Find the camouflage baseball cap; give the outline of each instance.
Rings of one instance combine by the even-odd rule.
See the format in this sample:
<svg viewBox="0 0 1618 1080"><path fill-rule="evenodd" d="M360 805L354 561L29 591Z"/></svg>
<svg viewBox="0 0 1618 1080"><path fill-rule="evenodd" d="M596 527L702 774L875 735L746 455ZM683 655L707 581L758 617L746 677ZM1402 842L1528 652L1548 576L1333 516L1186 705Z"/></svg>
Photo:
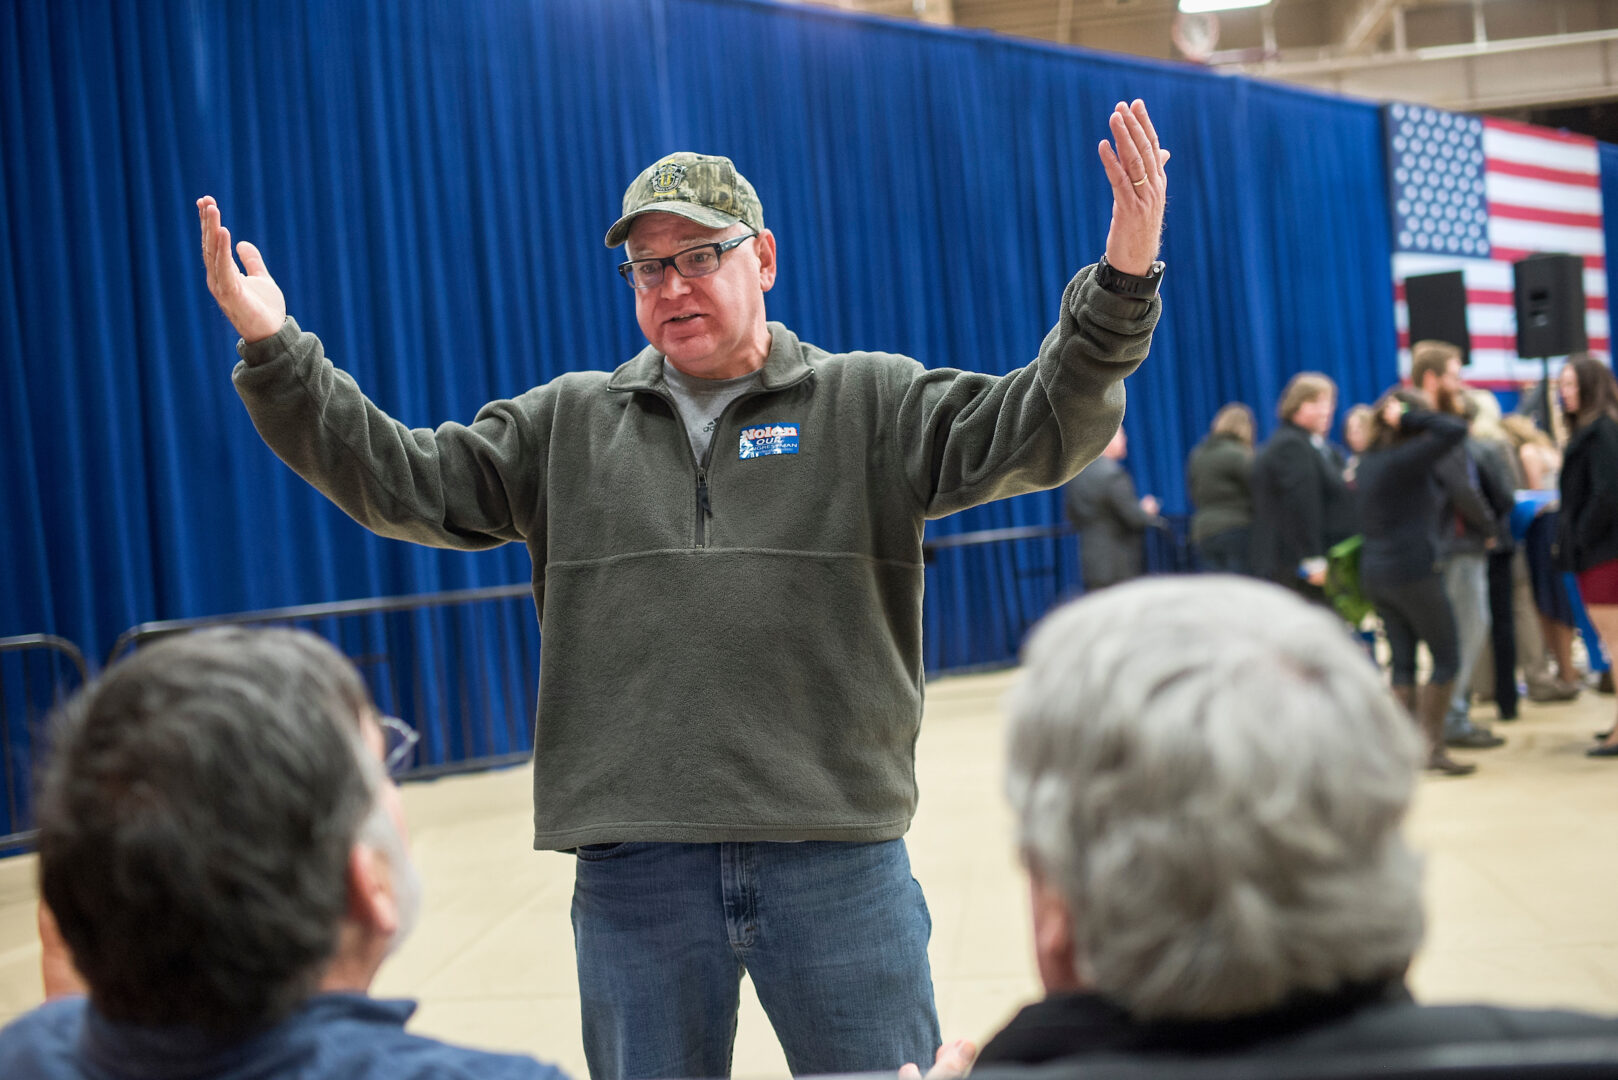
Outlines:
<svg viewBox="0 0 1618 1080"><path fill-rule="evenodd" d="M634 219L646 212L665 212L680 215L710 228L725 228L741 222L757 232L764 230L761 204L752 186L737 170L730 158L678 151L663 157L645 170L630 184L623 197L622 216L614 223L605 236L606 247L617 247L625 242Z"/></svg>

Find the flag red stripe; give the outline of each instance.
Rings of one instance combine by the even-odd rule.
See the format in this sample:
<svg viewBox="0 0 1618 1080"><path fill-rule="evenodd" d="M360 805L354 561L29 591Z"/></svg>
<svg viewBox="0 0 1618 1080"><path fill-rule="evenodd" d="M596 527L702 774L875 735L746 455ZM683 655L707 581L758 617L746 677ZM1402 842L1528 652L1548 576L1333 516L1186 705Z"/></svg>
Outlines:
<svg viewBox="0 0 1618 1080"><path fill-rule="evenodd" d="M1492 304L1510 307L1515 303L1514 293L1507 291L1479 290L1468 290L1467 295L1468 304ZM1602 312L1607 310L1607 301L1605 296L1585 295L1585 307L1586 311Z"/></svg>
<svg viewBox="0 0 1618 1080"><path fill-rule="evenodd" d="M1539 365L1517 358L1517 336L1512 328L1515 297L1505 266L1571 246L1576 248L1589 290L1581 307L1601 330L1589 336L1589 349L1609 354L1618 335L1618 321L1608 331L1609 311L1606 283L1607 261L1602 242L1605 230L1601 200L1603 170L1595 152L1599 144L1589 137L1518 122L1486 118L1483 167L1493 199L1486 205L1491 234L1506 243L1492 243L1483 257L1435 259L1426 253L1415 262L1432 270L1464 267L1470 284L1466 289L1467 321L1476 377L1467 379L1469 385L1506 390L1517 390L1519 373L1532 377ZM1407 242L1393 257L1395 303L1408 307L1409 295L1399 275L1416 272L1401 262L1406 252L1416 255ZM1413 234L1432 227L1432 213L1421 214L1400 225ZM1407 329L1396 332L1399 348L1408 350L1412 337ZM1515 247L1519 243L1540 244L1540 249ZM1396 159L1390 137L1390 161Z"/></svg>
<svg viewBox="0 0 1618 1080"><path fill-rule="evenodd" d="M1487 335L1471 334L1470 345L1473 350L1498 350L1515 353L1517 346L1517 337L1510 335ZM1609 350L1610 336L1591 336L1588 340L1588 349L1604 352ZM1408 348L1411 343L1408 330L1399 330L1398 335L1399 348Z"/></svg>
<svg viewBox="0 0 1618 1080"><path fill-rule="evenodd" d="M1500 334L1473 334L1472 339L1472 350L1483 350L1489 348L1507 353L1516 352L1516 338ZM1590 350L1604 353L1612 348L1612 338L1592 337L1589 341ZM1400 348L1411 348L1411 337L1408 330L1400 330Z"/></svg>
<svg viewBox="0 0 1618 1080"><path fill-rule="evenodd" d="M1490 203L1489 212L1496 217L1514 220L1597 229L1602 229L1603 220L1600 214L1579 213L1495 203Z"/></svg>
<svg viewBox="0 0 1618 1080"><path fill-rule="evenodd" d="M1466 295L1468 304L1485 304L1507 306L1513 306L1515 302L1514 295L1511 291L1500 290L1468 289ZM1586 310L1599 312L1608 310L1606 296L1587 295L1585 301ZM1404 282L1395 283L1395 301L1405 301L1407 297Z"/></svg>
<svg viewBox="0 0 1618 1080"><path fill-rule="evenodd" d="M1593 147L1595 139L1563 131L1550 129L1541 126L1489 117L1484 119L1485 127L1505 131L1524 136L1586 147Z"/></svg>
<svg viewBox="0 0 1618 1080"><path fill-rule="evenodd" d="M1488 158L1487 167L1489 172L1527 179L1541 180L1571 186L1590 188L1600 188L1599 173L1574 172L1502 159Z"/></svg>
<svg viewBox="0 0 1618 1080"><path fill-rule="evenodd" d="M1509 249L1496 246L1491 248L1491 258L1496 261L1509 262L1516 262L1535 254L1543 254L1525 249ZM1585 255L1581 256L1586 269L1605 272L1605 255Z"/></svg>

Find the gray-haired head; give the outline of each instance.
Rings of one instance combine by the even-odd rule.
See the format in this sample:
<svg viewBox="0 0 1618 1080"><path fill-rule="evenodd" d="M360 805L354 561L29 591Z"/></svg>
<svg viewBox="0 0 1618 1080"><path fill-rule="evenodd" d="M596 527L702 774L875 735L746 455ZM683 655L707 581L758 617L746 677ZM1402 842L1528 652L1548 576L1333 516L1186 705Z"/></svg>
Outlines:
<svg viewBox="0 0 1618 1080"><path fill-rule="evenodd" d="M1295 993L1398 975L1422 938L1419 862L1400 834L1421 758L1414 726L1387 693L1375 669L1335 618L1273 585L1232 577L1148 579L1058 609L1035 629L1024 651L1025 670L1009 696L1008 790L1025 856L1072 914L1079 980L1143 1018L1218 1018L1261 1010Z"/></svg>
<svg viewBox="0 0 1618 1080"><path fill-rule="evenodd" d="M292 630L215 629L174 637L143 648L81 691L57 719L38 808L41 888L99 1011L116 1020L237 1032L272 1023L310 994L336 946L348 899L347 865L351 847L376 801L382 771L364 745L360 726L373 707L358 673L336 649L316 636Z"/></svg>

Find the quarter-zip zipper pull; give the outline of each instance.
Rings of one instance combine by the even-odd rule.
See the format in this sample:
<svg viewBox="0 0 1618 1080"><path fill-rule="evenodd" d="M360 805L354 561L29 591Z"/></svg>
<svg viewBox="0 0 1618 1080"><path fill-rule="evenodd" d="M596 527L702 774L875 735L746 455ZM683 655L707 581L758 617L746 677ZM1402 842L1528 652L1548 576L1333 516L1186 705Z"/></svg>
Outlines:
<svg viewBox="0 0 1618 1080"><path fill-rule="evenodd" d="M699 467L698 472L697 497L698 502L697 529L697 547L706 547L705 525L707 518L711 516L711 508L708 489L706 468Z"/></svg>

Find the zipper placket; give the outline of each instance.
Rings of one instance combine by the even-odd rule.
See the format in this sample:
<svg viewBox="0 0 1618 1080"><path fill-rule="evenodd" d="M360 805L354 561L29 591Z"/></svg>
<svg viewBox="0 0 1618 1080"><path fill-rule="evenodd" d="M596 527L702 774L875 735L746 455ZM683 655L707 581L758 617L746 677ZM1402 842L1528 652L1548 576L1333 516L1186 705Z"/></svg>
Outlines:
<svg viewBox="0 0 1618 1080"><path fill-rule="evenodd" d="M708 479L712 456L726 417L739 402L768 391L756 388L730 400L715 421L715 428L697 468L696 548L707 548L706 522L712 515Z"/></svg>
<svg viewBox="0 0 1618 1080"><path fill-rule="evenodd" d="M708 489L708 468L715 440L717 439L719 423L716 422L714 434L711 438L702 458L697 464L696 475L696 502L694 548L706 548L706 518L712 515ZM650 392L667 402L679 426L683 446L690 447L689 432L678 404L670 393L653 388L648 388ZM733 401L722 411L719 422L735 402Z"/></svg>
<svg viewBox="0 0 1618 1080"><path fill-rule="evenodd" d="M701 549L707 548L706 522L712 515L709 484L709 472L713 451L725 419L737 404L755 396L783 391L803 381L811 375L811 370L784 385L772 388L758 387L740 395L727 404L715 422L715 430L701 459L697 464L696 481L696 513L694 547ZM668 403L679 425L684 443L689 446L689 432L680 409L670 393L653 388L647 389Z"/></svg>
<svg viewBox="0 0 1618 1080"><path fill-rule="evenodd" d="M697 477L696 542L695 547L706 548L705 522L711 514L707 481L707 471L705 465L699 465Z"/></svg>

